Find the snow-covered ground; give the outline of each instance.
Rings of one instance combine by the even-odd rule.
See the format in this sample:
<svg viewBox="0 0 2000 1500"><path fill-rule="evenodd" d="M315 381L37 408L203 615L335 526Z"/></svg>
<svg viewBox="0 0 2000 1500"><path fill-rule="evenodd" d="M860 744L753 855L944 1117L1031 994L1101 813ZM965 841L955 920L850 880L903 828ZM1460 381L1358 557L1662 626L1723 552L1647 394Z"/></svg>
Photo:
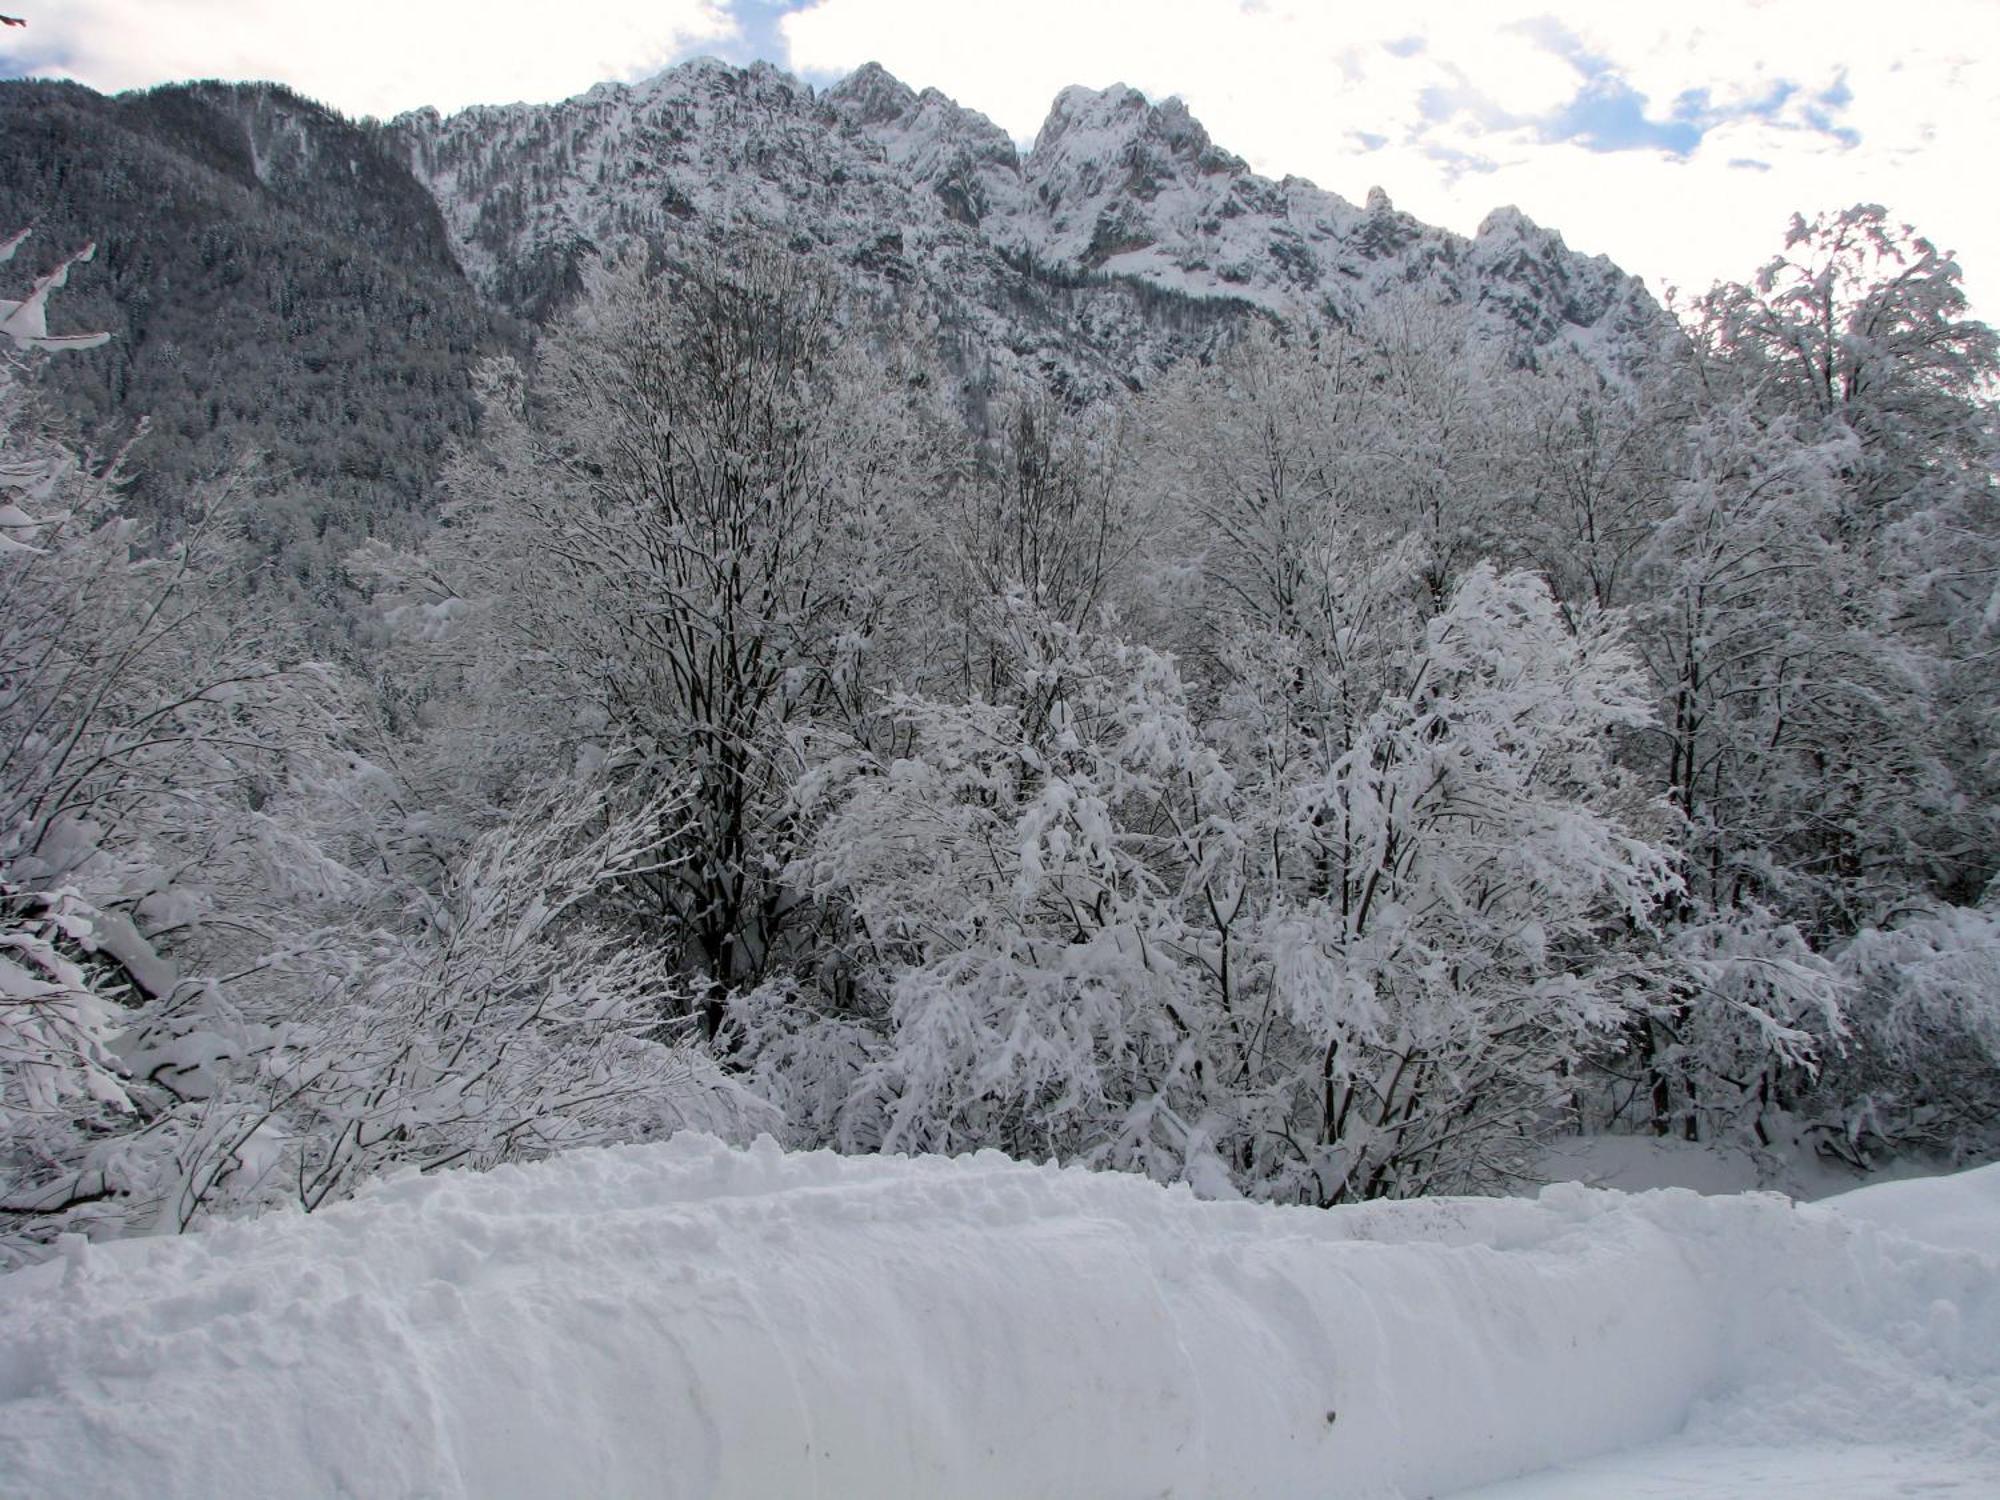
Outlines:
<svg viewBox="0 0 2000 1500"><path fill-rule="evenodd" d="M185 1238L85 1247L0 1280L0 1494L17 1495L974 1497L1438 1496L1488 1484L1487 1497L2000 1494L2000 1168L1866 1189L1818 1207L1766 1195L1624 1194L1561 1185L1532 1200L1447 1200L1326 1212L1198 1202L1183 1190L999 1159L844 1159L682 1137L662 1146L579 1153L534 1167L390 1181L314 1218L282 1214Z"/></svg>

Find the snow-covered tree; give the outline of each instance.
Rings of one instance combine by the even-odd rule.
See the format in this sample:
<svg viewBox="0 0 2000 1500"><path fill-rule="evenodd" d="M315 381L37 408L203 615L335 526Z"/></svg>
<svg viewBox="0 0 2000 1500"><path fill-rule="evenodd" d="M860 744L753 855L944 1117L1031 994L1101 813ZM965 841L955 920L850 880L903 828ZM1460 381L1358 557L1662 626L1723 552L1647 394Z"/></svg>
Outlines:
<svg viewBox="0 0 2000 1500"><path fill-rule="evenodd" d="M1832 457L1818 517L1804 524L1838 554L1847 577L1826 580L1815 593L1834 598L1856 636L1854 656L1910 683L1873 713L1858 714L1867 756L1903 780L1903 793L1863 809L1836 777L1834 801L1862 831L1849 837L1876 845L1891 871L1951 900L1973 902L2000 865L2000 827L1991 820L1991 760L1976 748L1990 737L1996 692L1991 607L2000 579L1995 396L2000 390L2000 336L1969 316L1956 260L1873 204L1794 222L1785 248L1748 287L1724 285L1702 303L1696 329L1696 369L1704 389ZM1849 928L1894 903L1843 913Z"/></svg>
<svg viewBox="0 0 2000 1500"><path fill-rule="evenodd" d="M1610 735L1649 718L1642 680L1613 618L1589 612L1572 628L1538 579L1480 567L1471 570L1390 675L1338 754L1298 765L1273 847L1289 864L1270 932L1275 999L1313 1050L1293 1085L1303 1091L1284 1169L1318 1201L1463 1188L1507 1174L1511 1152L1553 1118L1572 1068L1614 1042L1620 1027L1648 999L1645 950L1631 947L1675 884L1670 856L1647 837L1657 823L1643 792L1613 770Z"/></svg>
<svg viewBox="0 0 2000 1500"><path fill-rule="evenodd" d="M491 1165L582 1145L651 1139L688 1125L743 1137L746 1121L771 1124L769 1113L726 1080L672 1023L686 1009L664 954L605 920L603 897L649 859L659 825L680 815L677 806L615 807L600 783L564 781L543 788L458 858L434 891L410 889L400 920L353 930L318 953L310 993L251 1037L214 1026L210 1017L152 1029L135 1066L167 1065L161 1074L185 1106L161 1209L182 1226L197 1214L248 1203L290 1201L312 1210L389 1166Z"/></svg>
<svg viewBox="0 0 2000 1500"><path fill-rule="evenodd" d="M2000 1142L2000 909L1999 890L1974 907L1922 904L1886 924L1858 933L1836 957L1850 988L1846 1012L1857 1043L1831 1060L1821 1090L1831 1109L1824 1125L1832 1142L1860 1161L1876 1146L1916 1147L1958 1159L1991 1153Z"/></svg>
<svg viewBox="0 0 2000 1500"><path fill-rule="evenodd" d="M1194 598L1184 598L1165 632L1191 656L1213 657L1238 621L1255 621L1287 636L1315 628L1327 601L1326 580L1335 554L1357 531L1363 495L1352 444L1366 417L1364 382L1348 340L1331 334L1323 348L1286 346L1269 329L1253 328L1214 368L1191 366L1175 371L1147 397L1138 416L1145 481L1168 497L1164 507L1191 578L1176 581L1184 596L1191 581L1200 587Z"/></svg>
<svg viewBox="0 0 2000 1500"><path fill-rule="evenodd" d="M1088 640L1015 595L995 602L989 628L1009 677L999 703L894 698L895 751L862 755L844 769L837 802L798 871L802 886L850 911L864 940L855 965L885 1004L889 1044L849 1081L835 1126L843 1143L872 1149L964 1151L985 1144L1179 1176L1192 1154L1201 1018L1182 1013L1189 982L1175 955L1175 853L1154 824L1159 804L1216 768L1190 724L1172 663L1145 650Z"/></svg>
<svg viewBox="0 0 2000 1500"><path fill-rule="evenodd" d="M1494 392L1500 494L1498 544L1499 555L1540 572L1560 602L1610 608L1635 603L1640 558L1666 507L1673 463L1681 447L1678 425L1658 380L1634 387L1615 382L1581 357L1549 354L1530 372L1513 372Z"/></svg>
<svg viewBox="0 0 2000 1500"><path fill-rule="evenodd" d="M38 279L20 300L0 299L0 335L10 339L17 351L41 350L55 352L96 348L110 340L109 332L57 335L49 334L47 306L50 293L67 285L71 267L93 259L96 246L91 242L61 261L55 268ZM0 264L10 263L31 232L23 229L0 243Z"/></svg>
<svg viewBox="0 0 2000 1500"><path fill-rule="evenodd" d="M1851 431L1856 443L1846 529L1863 534L1936 499L1938 487L1957 483L1991 451L1991 397L2000 369L2000 336L1970 317L1957 261L1907 225L1897 225L1880 205L1860 204L1811 220L1794 215L1784 247L1748 285L1722 283L1697 308L1695 336L1710 352L1730 362L1767 405L1795 413L1808 413Z"/></svg>
<svg viewBox="0 0 2000 1500"><path fill-rule="evenodd" d="M667 1029L686 1008L654 947L633 943L603 908L610 887L658 866L656 839L684 817L672 794L619 801L599 778L542 790L525 787L482 839L432 821L393 769L398 752L361 684L333 666L302 662L282 592L248 587L237 519L253 498L242 485L210 487L171 533L120 515L119 465L84 461L37 420L13 364L1 369L0 546L0 1257L24 1256L66 1228L108 1233L183 1229L205 1216L285 1200L315 1207L391 1163L488 1162L587 1141L642 1138L690 1121L728 1130L759 1114Z"/></svg>
<svg viewBox="0 0 2000 1500"><path fill-rule="evenodd" d="M991 621L993 601L1016 594L1039 614L1074 631L1092 625L1103 612L1130 601L1145 521L1123 472L1126 457L1121 425L1112 414L1073 414L1045 395L1020 393L1007 403L997 430L952 489L953 501L934 534L929 570L936 579L957 638L939 641L955 657L956 679L938 663L918 677L957 692L997 700L1008 675L1006 642L987 639L982 628Z"/></svg>
<svg viewBox="0 0 2000 1500"><path fill-rule="evenodd" d="M661 828L654 860L627 888L689 968L706 977L711 1018L726 989L762 975L780 951L794 902L779 879L792 839L789 788L800 767L797 739L815 719L852 723L868 714L912 539L894 517L922 491L936 461L921 446L910 393L892 388L848 331L834 286L808 261L753 247L739 265L717 258L652 276L634 261L595 269L588 295L546 341L524 400L489 400L486 444L455 469L448 523L420 602L427 619L480 610L499 665L494 689L515 728L541 729L545 753L590 761L612 742L630 749L620 774L670 783L688 797L685 816Z"/></svg>
<svg viewBox="0 0 2000 1500"><path fill-rule="evenodd" d="M1361 345L1360 371L1367 397L1360 431L1343 435L1357 460L1357 474L1370 516L1410 538L1428 611L1438 610L1461 576L1500 550L1497 522L1506 479L1500 461L1508 446L1497 426L1497 392L1508 376L1493 349L1474 341L1466 322L1409 298L1395 297L1382 302L1358 330Z"/></svg>
<svg viewBox="0 0 2000 1500"><path fill-rule="evenodd" d="M859 982L883 996L886 1038L848 1051L857 1068L833 1125L851 1146L948 1150L990 1142L1310 1203L1464 1188L1503 1180L1561 1111L1571 1069L1615 1039L1647 993L1647 974L1625 941L1673 885L1669 859L1642 837L1647 802L1609 767L1607 731L1644 720L1643 680L1609 619L1592 615L1573 633L1538 580L1474 568L1378 688L1342 740L1275 756L1226 724L1204 733L1172 661L1144 649L1060 632L1016 600L1009 608L1021 689L1047 695L1039 726L1014 705L899 699L897 753L861 757L828 787L838 801L806 860L800 883L852 910L867 941ZM752 1005L747 1030L782 1059L839 1057L771 1027ZM1265 681L1280 717L1298 688L1290 664Z"/></svg>
<svg viewBox="0 0 2000 1500"><path fill-rule="evenodd" d="M117 849L124 782L182 764L190 748L174 693L133 712L134 688L143 691L150 619L121 636L103 619L108 607L146 601L127 596L129 533L108 522L106 473L94 472L48 434L32 410L25 359L11 351L0 357L0 1165L6 1186L76 1120L130 1115L127 1072L113 1051L126 1004L169 981L171 973L112 900L136 894L120 878L132 863ZM20 351L67 346L47 339L47 300L83 253L65 260L18 301L0 302L0 326ZM0 244L0 263L9 262L27 236L25 231Z"/></svg>
<svg viewBox="0 0 2000 1500"><path fill-rule="evenodd" d="M1656 1129L1746 1124L1762 1135L1764 1117L1829 1093L1813 1072L1876 1045L1866 1032L1849 1036L1840 1003L1859 992L1830 957L1848 935L1886 920L1909 900L1967 899L1994 870L1994 825L1981 795L1980 677L1978 516L1991 507L1993 334L1967 318L1955 263L1875 206L1793 223L1786 250L1749 285L1721 285L1699 304L1668 404L1678 415L1673 476L1658 523L1634 559L1636 635L1661 695L1660 726L1644 743L1687 830L1686 895L1669 945L1689 966L1684 987L1639 1032Z"/></svg>

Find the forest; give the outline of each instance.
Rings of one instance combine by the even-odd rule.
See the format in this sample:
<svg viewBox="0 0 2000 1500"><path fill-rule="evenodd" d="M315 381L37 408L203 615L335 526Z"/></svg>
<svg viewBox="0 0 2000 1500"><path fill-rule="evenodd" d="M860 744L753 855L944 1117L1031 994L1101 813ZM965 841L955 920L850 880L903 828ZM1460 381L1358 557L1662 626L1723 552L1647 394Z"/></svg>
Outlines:
<svg viewBox="0 0 2000 1500"><path fill-rule="evenodd" d="M477 429L453 439L432 515L346 530L334 588L314 536L311 590L278 517L299 500L253 464L175 477L178 494L139 505L147 436L99 453L49 382L48 302L91 264L30 273L75 245L10 244L0 372L0 1264L42 1258L60 1235L162 1234L280 1204L312 1210L391 1170L486 1165L693 1129L864 1153L1001 1151L1188 1183L1201 1195L1315 1205L1512 1188L1558 1132L1632 1132L1871 1162L1912 1152L1968 1163L2000 1146L1999 340L1968 308L1956 261L1875 205L1795 221L1764 268L1688 301L1630 369L1553 345L1523 355L1414 296L1347 318L1249 318L1217 354L1088 404L1010 385L968 414L932 340L856 297L826 257L745 228L704 249L598 258L534 345L477 365Z"/></svg>

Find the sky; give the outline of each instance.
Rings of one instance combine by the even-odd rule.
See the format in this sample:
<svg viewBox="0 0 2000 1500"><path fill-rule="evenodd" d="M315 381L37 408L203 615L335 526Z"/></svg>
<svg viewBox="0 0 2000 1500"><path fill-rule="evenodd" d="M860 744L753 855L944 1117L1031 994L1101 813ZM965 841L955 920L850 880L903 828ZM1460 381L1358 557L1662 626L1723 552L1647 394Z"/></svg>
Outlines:
<svg viewBox="0 0 2000 1500"><path fill-rule="evenodd" d="M935 86L1028 144L1061 87L1127 83L1157 100L1178 94L1217 142L1268 176L1303 176L1358 202L1375 185L1418 218L1469 234L1492 207L1512 203L1583 251L1607 254L1660 291L1746 277L1781 248L1789 215L1876 201L1959 257L1980 310L2000 309L2000 209L1992 147L2000 122L2000 0L1928 0L1900 7L1867 0L1374 0L888 0L4 0L29 25L0 31L0 76L68 76L105 92L194 77L273 78L354 115L568 97L606 79L634 81L694 55L768 60L822 86L872 59L915 87Z"/></svg>

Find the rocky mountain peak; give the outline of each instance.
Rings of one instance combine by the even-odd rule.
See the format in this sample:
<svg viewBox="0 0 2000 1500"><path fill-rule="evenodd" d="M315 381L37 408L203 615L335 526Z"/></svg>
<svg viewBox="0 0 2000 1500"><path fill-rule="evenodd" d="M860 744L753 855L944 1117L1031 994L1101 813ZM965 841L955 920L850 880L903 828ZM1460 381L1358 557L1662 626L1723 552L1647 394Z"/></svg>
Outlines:
<svg viewBox="0 0 2000 1500"><path fill-rule="evenodd" d="M870 142L890 165L907 174L914 185L929 191L949 218L973 228L996 216L1004 219L1017 211L1022 194L1021 167L1013 142L1001 128L983 114L963 107L933 87L918 93L875 63L869 63L821 95L821 106L841 130Z"/></svg>
<svg viewBox="0 0 2000 1500"><path fill-rule="evenodd" d="M1204 174L1247 171L1241 159L1215 148L1207 132L1177 97L1154 105L1142 94L1121 83L1100 91L1074 85L1059 93L1024 165L1030 180L1049 180L1067 172L1106 166L1160 170L1177 164Z"/></svg>
<svg viewBox="0 0 2000 1500"><path fill-rule="evenodd" d="M1026 183L1057 257L1095 270L1163 246L1178 271L1209 269L1198 246L1203 226L1250 211L1269 211L1277 205L1269 184L1253 178L1242 160L1214 146L1206 131L1178 98L1155 105L1122 83L1100 91L1075 86L1060 93L1023 166Z"/></svg>
<svg viewBox="0 0 2000 1500"><path fill-rule="evenodd" d="M1482 220L1475 232L1475 238L1482 240L1498 239L1503 237L1528 238L1549 236L1552 232L1544 230L1515 205L1502 205L1491 210ZM1555 235L1556 242L1560 243L1560 235Z"/></svg>
<svg viewBox="0 0 2000 1500"><path fill-rule="evenodd" d="M1066 138L1076 134L1123 133L1142 123L1149 104L1143 95L1121 83L1101 90L1073 84L1060 91L1054 100L1034 144L1034 153L1042 154L1053 149Z"/></svg>
<svg viewBox="0 0 2000 1500"><path fill-rule="evenodd" d="M918 102L917 92L893 76L880 64L872 60L826 91L822 98L823 103L843 120L858 128L875 127L899 121L915 112Z"/></svg>
<svg viewBox="0 0 2000 1500"><path fill-rule="evenodd" d="M962 106L935 88L913 89L872 61L820 95L821 107L841 129L873 139L892 159L903 160L926 153L921 146L954 143L981 158L1018 173L1017 153L1007 133L985 115Z"/></svg>

